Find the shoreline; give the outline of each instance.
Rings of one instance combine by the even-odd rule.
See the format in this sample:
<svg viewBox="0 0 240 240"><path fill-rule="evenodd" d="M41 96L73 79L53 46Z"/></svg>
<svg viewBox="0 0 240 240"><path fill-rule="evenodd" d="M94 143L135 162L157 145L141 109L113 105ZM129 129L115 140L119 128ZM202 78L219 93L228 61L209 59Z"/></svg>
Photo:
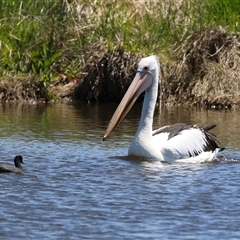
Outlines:
<svg viewBox="0 0 240 240"><path fill-rule="evenodd" d="M174 54L171 59L160 58L161 70L160 77L161 85L158 100L161 104L198 106L217 109L225 109L240 105L240 37L236 34L227 31L219 27L208 29L192 35L173 51ZM61 99L78 100L89 102L120 102L135 75L136 66L139 61L145 54L128 52L121 46L116 46L113 50L109 50L104 41L98 45L98 50L93 49L87 53L85 63L79 71L79 75L76 77L64 72L59 73L47 84L37 76L23 74L15 76L6 76L6 79L0 81L0 101L19 101L30 103L44 102L44 103L57 101ZM141 96L138 101L142 101Z"/></svg>

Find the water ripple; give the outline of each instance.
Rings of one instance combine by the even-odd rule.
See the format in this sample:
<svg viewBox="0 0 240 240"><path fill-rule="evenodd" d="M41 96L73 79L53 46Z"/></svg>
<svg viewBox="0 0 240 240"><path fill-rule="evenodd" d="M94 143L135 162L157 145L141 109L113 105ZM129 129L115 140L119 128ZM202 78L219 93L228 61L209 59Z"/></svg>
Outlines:
<svg viewBox="0 0 240 240"><path fill-rule="evenodd" d="M8 112L8 116L13 123L7 125L1 135L1 147L2 161L12 163L13 156L21 153L24 157L24 174L1 174L0 204L0 238L5 239L239 239L240 205L239 199L240 193L239 179L240 173L240 151L236 146L230 145L222 158L212 163L200 164L165 164L157 162L145 162L125 157L127 152L127 148L132 135L128 134L113 136L106 142L101 142L102 124L98 127L95 123L101 121L95 111L78 108L66 108L57 106L56 113L53 107L46 109L41 109L38 114L34 111L27 117L17 118L24 122L16 126L16 116ZM95 125L95 131L88 128ZM34 115L33 123L29 120ZM202 114L194 113L200 118ZM87 128L89 131L80 131ZM15 126L15 131L11 130Z"/></svg>

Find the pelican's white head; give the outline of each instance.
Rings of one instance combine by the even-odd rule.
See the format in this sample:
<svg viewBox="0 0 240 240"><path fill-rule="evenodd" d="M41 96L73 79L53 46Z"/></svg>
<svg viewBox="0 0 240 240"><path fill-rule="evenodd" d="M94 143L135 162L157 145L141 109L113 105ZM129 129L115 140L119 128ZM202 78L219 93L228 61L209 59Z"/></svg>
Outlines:
<svg viewBox="0 0 240 240"><path fill-rule="evenodd" d="M141 59L139 63L138 64L137 72L145 73L147 72L153 75L155 75L156 79L158 80L160 70L160 66L159 59L156 55L152 55Z"/></svg>

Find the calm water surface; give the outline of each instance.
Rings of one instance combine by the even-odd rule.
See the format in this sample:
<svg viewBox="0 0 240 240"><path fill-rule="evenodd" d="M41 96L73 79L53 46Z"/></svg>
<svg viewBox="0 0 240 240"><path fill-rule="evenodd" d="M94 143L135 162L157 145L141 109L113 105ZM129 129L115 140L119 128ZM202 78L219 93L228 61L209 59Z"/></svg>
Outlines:
<svg viewBox="0 0 240 240"><path fill-rule="evenodd" d="M155 113L155 127L178 122L209 124L216 123L218 127L213 131L226 149L218 162L203 164L165 164L146 162L140 162L125 158L128 146L136 129L140 112L140 105L136 105L124 121L105 142L101 141L105 129L116 106L115 104L90 105L78 103L79 104L57 104L45 106L32 106L8 104L0 104L1 124L0 138L1 142L1 162L12 164L13 157L18 154L24 155L24 174L0 174L1 185L0 192L0 239L240 239L240 138L240 110L226 110L218 111L189 108L164 108Z"/></svg>

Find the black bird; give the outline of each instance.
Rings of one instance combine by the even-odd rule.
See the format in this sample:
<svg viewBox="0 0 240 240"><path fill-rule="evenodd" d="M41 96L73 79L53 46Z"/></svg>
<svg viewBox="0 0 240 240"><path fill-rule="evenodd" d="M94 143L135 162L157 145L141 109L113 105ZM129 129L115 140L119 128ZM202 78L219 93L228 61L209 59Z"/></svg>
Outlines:
<svg viewBox="0 0 240 240"><path fill-rule="evenodd" d="M21 164L24 164L23 159L24 158L20 155L17 155L14 159L14 161L15 167L4 163L0 163L0 173L21 173L23 170Z"/></svg>

